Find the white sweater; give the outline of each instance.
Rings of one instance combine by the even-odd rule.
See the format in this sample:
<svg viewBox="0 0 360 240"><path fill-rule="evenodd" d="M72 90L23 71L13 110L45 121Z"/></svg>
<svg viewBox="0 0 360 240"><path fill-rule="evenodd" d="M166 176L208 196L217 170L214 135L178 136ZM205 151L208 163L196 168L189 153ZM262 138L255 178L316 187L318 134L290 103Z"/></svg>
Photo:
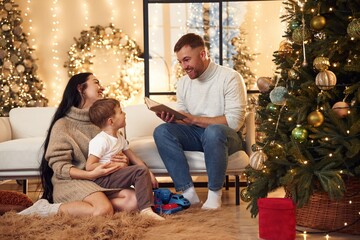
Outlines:
<svg viewBox="0 0 360 240"><path fill-rule="evenodd" d="M232 69L210 62L208 67L199 78L194 79L190 79L187 75L183 77L178 81L177 90L177 106L178 110L186 112L196 116L204 116L208 117L225 116L229 127L237 131L241 128L245 120L247 101L247 96L245 84L243 78L239 73Z"/></svg>

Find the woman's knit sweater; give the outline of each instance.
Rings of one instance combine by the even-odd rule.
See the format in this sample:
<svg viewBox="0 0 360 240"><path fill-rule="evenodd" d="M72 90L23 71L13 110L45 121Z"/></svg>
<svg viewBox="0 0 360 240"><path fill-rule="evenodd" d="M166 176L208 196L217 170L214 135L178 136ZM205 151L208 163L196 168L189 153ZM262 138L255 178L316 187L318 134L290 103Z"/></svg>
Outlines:
<svg viewBox="0 0 360 240"><path fill-rule="evenodd" d="M88 180L84 180L72 179L70 176L70 168L74 167L85 170L85 166L88 154L88 148L89 142L94 136L100 132L100 129L90 122L88 114L88 110L72 107L65 117L57 120L52 129L48 148L45 156L54 172L52 179L52 183L54 187L53 196L55 202L62 203L74 201L80 201L92 193L102 191L107 191L111 190L102 188L92 181Z"/></svg>

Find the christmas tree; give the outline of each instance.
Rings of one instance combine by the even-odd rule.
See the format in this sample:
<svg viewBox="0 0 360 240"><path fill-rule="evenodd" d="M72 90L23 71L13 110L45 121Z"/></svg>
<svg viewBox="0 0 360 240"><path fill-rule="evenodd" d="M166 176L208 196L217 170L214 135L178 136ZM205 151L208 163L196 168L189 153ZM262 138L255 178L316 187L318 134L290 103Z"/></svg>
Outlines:
<svg viewBox="0 0 360 240"><path fill-rule="evenodd" d="M241 28L240 31L239 35L231 39L231 43L234 47L235 49L235 53L232 57L233 65L233 69L240 73L241 75L245 80L246 85L247 89L251 89L251 88L255 82L255 74L253 73L248 65L250 62L254 61L257 54L252 53L248 53L250 52L249 47L245 45L245 39L244 37L245 33Z"/></svg>
<svg viewBox="0 0 360 240"><path fill-rule="evenodd" d="M34 49L30 48L28 42L26 34L24 33L21 25L23 20L21 16L21 12L13 0L0 0L0 86L0 116L8 116L9 111L13 108L19 107L42 106L46 106L48 101L44 96L42 92L44 87L42 82L38 78L36 74L37 66L35 63Z"/></svg>
<svg viewBox="0 0 360 240"><path fill-rule="evenodd" d="M260 135L250 159L250 164L246 172L249 182L245 195L251 201L249 206L252 216L256 216L258 212L257 200L266 196L272 191L283 186L299 208L308 203L311 196L317 192L326 192L331 200L342 199L350 179L358 180L360 176L360 114L359 110L360 92L360 0L290 0L285 2L286 13L280 18L288 23L284 41L280 43L279 51L274 52L274 61L278 67L273 77L260 77L257 81L260 92L257 109L257 130Z"/></svg>

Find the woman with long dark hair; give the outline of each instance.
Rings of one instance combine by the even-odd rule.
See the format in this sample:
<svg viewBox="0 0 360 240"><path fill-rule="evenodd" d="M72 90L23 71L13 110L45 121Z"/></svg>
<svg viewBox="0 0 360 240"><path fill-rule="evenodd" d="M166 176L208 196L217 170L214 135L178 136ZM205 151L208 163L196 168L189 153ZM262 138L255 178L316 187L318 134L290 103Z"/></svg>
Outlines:
<svg viewBox="0 0 360 240"><path fill-rule="evenodd" d="M104 88L100 84L98 79L91 73L81 73L71 77L64 91L63 98L56 111L50 125L44 144L44 152L40 167L41 179L44 192L41 199L36 202L33 206L19 213L23 215L32 214L37 214L42 216L46 216L58 213L64 213L79 216L101 215L112 214L116 211L131 211L137 209L137 203L135 194L132 189L107 189L99 186L91 180L100 177L108 175L118 170L118 168L101 165L90 171L86 171L85 168L87 158L89 141L100 132L99 128L90 122L88 111L90 106L97 100L103 97ZM114 156L113 161L128 161L121 156Z"/></svg>

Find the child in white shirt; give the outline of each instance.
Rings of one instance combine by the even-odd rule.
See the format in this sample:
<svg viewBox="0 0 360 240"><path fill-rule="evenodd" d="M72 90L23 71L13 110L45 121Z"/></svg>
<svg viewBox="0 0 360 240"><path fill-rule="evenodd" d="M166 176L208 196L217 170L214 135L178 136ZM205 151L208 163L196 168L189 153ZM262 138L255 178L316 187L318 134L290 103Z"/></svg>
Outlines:
<svg viewBox="0 0 360 240"><path fill-rule="evenodd" d="M164 218L156 214L151 207L154 204L152 188L158 187L158 183L156 179L141 159L135 155L129 147L128 143L119 130L125 126L125 114L122 110L119 102L116 99L109 98L97 100L90 108L89 113L90 121L99 127L102 131L93 138L89 144L89 153L86 165L86 170L92 170L100 164L105 164L109 167L117 166L111 174L93 180L100 186L106 188L129 188L134 185L139 210L141 214L149 216L157 220L164 220ZM122 161L116 162L110 160L114 154Z"/></svg>

